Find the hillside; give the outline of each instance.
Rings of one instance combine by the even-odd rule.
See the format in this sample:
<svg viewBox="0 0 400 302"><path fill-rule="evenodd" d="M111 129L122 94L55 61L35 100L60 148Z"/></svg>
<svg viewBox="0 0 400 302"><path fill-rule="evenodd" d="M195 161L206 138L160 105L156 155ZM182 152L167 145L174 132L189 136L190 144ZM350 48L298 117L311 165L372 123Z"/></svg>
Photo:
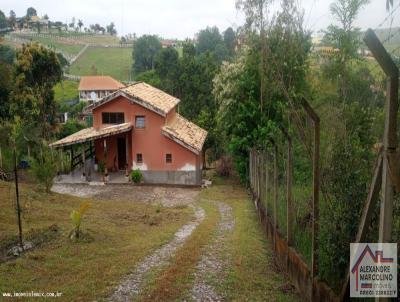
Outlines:
<svg viewBox="0 0 400 302"><path fill-rule="evenodd" d="M132 61L132 48L123 48L89 47L71 66L69 69L69 74L80 75L109 75L119 80L124 81L130 80Z"/></svg>

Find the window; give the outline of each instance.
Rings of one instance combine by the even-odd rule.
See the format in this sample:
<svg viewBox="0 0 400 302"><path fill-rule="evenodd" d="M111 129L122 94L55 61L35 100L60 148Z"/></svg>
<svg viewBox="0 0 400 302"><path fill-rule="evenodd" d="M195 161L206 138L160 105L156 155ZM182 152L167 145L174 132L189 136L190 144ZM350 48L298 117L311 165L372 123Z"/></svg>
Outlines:
<svg viewBox="0 0 400 302"><path fill-rule="evenodd" d="M143 163L143 158L141 153L137 153L136 156L136 163Z"/></svg>
<svg viewBox="0 0 400 302"><path fill-rule="evenodd" d="M172 154L168 153L170 154L166 154L166 163L172 163Z"/></svg>
<svg viewBox="0 0 400 302"><path fill-rule="evenodd" d="M135 127L138 128L145 128L145 116L136 116L135 119Z"/></svg>
<svg viewBox="0 0 400 302"><path fill-rule="evenodd" d="M102 123L105 124L119 124L124 123L124 113L122 112L102 112Z"/></svg>

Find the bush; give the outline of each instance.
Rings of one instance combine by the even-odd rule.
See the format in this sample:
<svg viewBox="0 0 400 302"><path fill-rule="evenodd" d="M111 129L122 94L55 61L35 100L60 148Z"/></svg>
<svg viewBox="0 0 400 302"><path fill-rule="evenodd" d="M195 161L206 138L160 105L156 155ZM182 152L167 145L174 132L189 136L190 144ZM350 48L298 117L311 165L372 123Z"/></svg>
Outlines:
<svg viewBox="0 0 400 302"><path fill-rule="evenodd" d="M222 156L221 159L218 160L216 166L216 171L217 175L225 177L229 177L232 173L233 167L232 162L232 158L228 156Z"/></svg>
<svg viewBox="0 0 400 302"><path fill-rule="evenodd" d="M136 183L140 183L142 180L143 176L140 170L138 169L136 169L132 171L131 172L130 176L133 182Z"/></svg>
<svg viewBox="0 0 400 302"><path fill-rule="evenodd" d="M44 146L40 155L38 155L39 158L30 158L31 173L38 182L44 185L47 194L49 193L52 186L54 177L57 175L58 165L58 154L49 148Z"/></svg>

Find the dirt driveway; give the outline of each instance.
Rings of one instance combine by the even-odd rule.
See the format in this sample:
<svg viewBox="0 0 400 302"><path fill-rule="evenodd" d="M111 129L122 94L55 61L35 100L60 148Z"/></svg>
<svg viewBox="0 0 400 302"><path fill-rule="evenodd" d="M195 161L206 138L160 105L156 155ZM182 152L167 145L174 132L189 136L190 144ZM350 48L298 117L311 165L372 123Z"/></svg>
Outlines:
<svg viewBox="0 0 400 302"><path fill-rule="evenodd" d="M132 202L143 202L155 204L161 204L166 207L172 207L191 204L195 201L200 191L200 188L180 188L172 187L150 186L142 186L120 185L115 184L109 185L98 185L76 184L55 184L52 188L53 192L81 197L93 198L97 200L124 200Z"/></svg>

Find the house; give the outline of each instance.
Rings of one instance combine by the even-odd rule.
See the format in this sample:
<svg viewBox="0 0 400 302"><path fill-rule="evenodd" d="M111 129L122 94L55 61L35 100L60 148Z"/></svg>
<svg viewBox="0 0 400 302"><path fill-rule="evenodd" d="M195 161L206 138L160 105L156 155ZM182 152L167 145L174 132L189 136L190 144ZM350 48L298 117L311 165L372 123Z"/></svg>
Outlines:
<svg viewBox="0 0 400 302"><path fill-rule="evenodd" d="M144 182L162 184L195 185L201 185L202 155L202 148L207 135L206 131L183 117L177 113L177 106L180 100L154 87L143 82L138 82L121 89L88 106L87 110L93 113L93 127L82 130L50 145L55 148L63 148L77 144L85 144L89 143L92 150L92 142L94 142L95 161L104 163L108 171L121 171L139 169L143 173ZM73 153L70 158L74 158Z"/></svg>
<svg viewBox="0 0 400 302"><path fill-rule="evenodd" d="M121 88L125 86L121 83L113 78L109 76L82 76L80 80L79 87L78 86L79 94L79 100L91 103L97 101L102 98L107 96Z"/></svg>

